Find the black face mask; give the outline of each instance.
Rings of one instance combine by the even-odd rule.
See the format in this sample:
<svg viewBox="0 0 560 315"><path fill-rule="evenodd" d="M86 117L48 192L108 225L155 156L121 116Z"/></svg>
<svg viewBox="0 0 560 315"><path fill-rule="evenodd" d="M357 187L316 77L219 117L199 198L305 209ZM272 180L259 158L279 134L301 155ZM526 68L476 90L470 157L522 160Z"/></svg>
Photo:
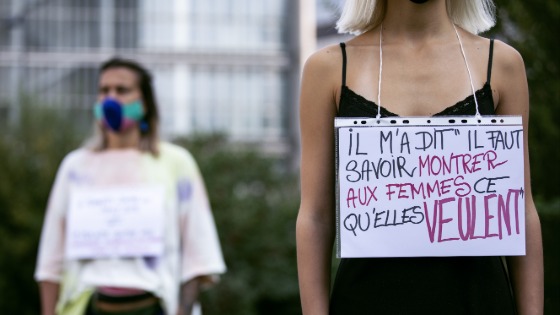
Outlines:
<svg viewBox="0 0 560 315"><path fill-rule="evenodd" d="M426 2L429 0L409 0L412 2L417 4L421 4Z"/></svg>

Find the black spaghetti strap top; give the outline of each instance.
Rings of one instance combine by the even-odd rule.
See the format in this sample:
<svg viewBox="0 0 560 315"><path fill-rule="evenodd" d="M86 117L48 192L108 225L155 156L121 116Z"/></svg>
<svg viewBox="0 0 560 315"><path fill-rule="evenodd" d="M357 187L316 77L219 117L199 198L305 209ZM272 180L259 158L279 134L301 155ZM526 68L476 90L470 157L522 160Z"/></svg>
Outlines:
<svg viewBox="0 0 560 315"><path fill-rule="evenodd" d="M368 315L373 313L381 315L410 314L455 315L471 315L475 314L494 315L516 314L515 302L511 292L509 280L500 257L494 256L469 256L465 257L410 257L388 258L341 258L331 295L329 315ZM356 93L346 86L346 55L344 42L342 43L343 63L342 89L340 99L338 117L376 117L378 105ZM483 115L494 115L494 106L490 84L493 53L493 41L491 41L486 82L482 88L475 92L479 106L479 112ZM454 115L475 115L476 111L473 94L436 114L435 116ZM381 107L381 116L385 117L397 115Z"/></svg>
<svg viewBox="0 0 560 315"><path fill-rule="evenodd" d="M376 103L365 98L351 89L346 84L346 69L347 59L345 43L340 43L343 58L342 77L342 85L339 104L338 117L376 117L378 108ZM490 83L492 67L493 51L494 40L491 38L490 43L487 76L487 80L483 87L475 92L479 106L479 111L481 115L495 115L494 103ZM434 115L435 116L460 115L476 115L476 108L473 94L464 99ZM399 116L393 113L381 106L381 117Z"/></svg>

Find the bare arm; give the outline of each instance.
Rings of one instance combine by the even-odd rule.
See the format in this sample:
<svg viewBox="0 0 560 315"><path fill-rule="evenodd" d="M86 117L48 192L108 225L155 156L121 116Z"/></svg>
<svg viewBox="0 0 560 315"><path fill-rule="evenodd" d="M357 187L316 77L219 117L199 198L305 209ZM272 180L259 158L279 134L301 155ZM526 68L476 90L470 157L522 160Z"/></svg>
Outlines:
<svg viewBox="0 0 560 315"><path fill-rule="evenodd" d="M334 67L339 65L334 62L336 53L328 48L313 55L307 62L305 66L302 81L300 101L300 119L302 154L301 159L301 202L298 215L296 229L298 270L299 282L303 314L328 314L330 283L330 273L332 249L334 238L334 132L333 125L336 112L334 85L333 77L338 74Z"/></svg>
<svg viewBox="0 0 560 315"><path fill-rule="evenodd" d="M39 284L40 293L41 301L41 315L54 315L55 313L56 305L58 300L59 290L59 283L45 281L41 281Z"/></svg>
<svg viewBox="0 0 560 315"><path fill-rule="evenodd" d="M198 298L200 290L200 279L197 277L183 284L181 287L180 305L179 306L178 315L191 315L194 305Z"/></svg>
<svg viewBox="0 0 560 315"><path fill-rule="evenodd" d="M543 254L540 221L532 198L529 161L528 146L529 98L524 64L520 55L510 47L497 41L496 59L501 61L497 65L497 82L500 98L496 112L501 115L522 115L524 128L525 193L526 211L526 255L509 257L508 264L519 314L524 315L543 314L544 298Z"/></svg>

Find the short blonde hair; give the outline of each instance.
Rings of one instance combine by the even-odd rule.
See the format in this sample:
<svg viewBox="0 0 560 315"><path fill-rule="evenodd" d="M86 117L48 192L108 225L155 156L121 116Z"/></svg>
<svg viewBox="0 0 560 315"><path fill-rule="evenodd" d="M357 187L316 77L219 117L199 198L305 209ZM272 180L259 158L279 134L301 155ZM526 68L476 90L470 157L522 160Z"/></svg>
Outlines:
<svg viewBox="0 0 560 315"><path fill-rule="evenodd" d="M348 33L358 35L368 31L380 25L385 16L387 4L387 0L346 0L340 18L337 22L336 28L341 33ZM495 25L495 7L492 0L446 0L447 13L453 23L466 30L474 34L478 34L487 30Z"/></svg>

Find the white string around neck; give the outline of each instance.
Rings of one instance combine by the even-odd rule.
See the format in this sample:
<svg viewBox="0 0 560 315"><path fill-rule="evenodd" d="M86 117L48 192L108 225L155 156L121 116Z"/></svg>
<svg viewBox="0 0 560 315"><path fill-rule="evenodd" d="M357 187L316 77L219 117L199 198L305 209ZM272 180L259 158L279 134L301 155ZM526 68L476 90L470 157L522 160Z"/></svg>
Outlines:
<svg viewBox="0 0 560 315"><path fill-rule="evenodd" d="M476 117L480 119L481 116L479 112L479 107L476 95L476 91L475 91L471 73L470 69L464 49L461 38L460 36L454 23L453 26L458 40L460 45L461 50L468 74L472 93L475 102L476 110Z"/></svg>
<svg viewBox="0 0 560 315"><path fill-rule="evenodd" d="M377 104L378 108L377 112L376 119L379 120L381 116L381 84L382 80L383 58L382 42L383 34L383 26L381 23L380 27L379 44L379 70L378 87ZM460 46L461 51L465 64L468 74L473 97L475 102L476 110L476 117L480 119L479 107L473 82L472 75L470 69L464 49L461 38L454 23L453 23L454 30Z"/></svg>
<svg viewBox="0 0 560 315"><path fill-rule="evenodd" d="M378 91L377 102L378 108L376 118L379 122L379 120L381 116L381 92L382 72L383 67L382 44L383 26L381 23L380 27L379 44L379 70L378 87Z"/></svg>

